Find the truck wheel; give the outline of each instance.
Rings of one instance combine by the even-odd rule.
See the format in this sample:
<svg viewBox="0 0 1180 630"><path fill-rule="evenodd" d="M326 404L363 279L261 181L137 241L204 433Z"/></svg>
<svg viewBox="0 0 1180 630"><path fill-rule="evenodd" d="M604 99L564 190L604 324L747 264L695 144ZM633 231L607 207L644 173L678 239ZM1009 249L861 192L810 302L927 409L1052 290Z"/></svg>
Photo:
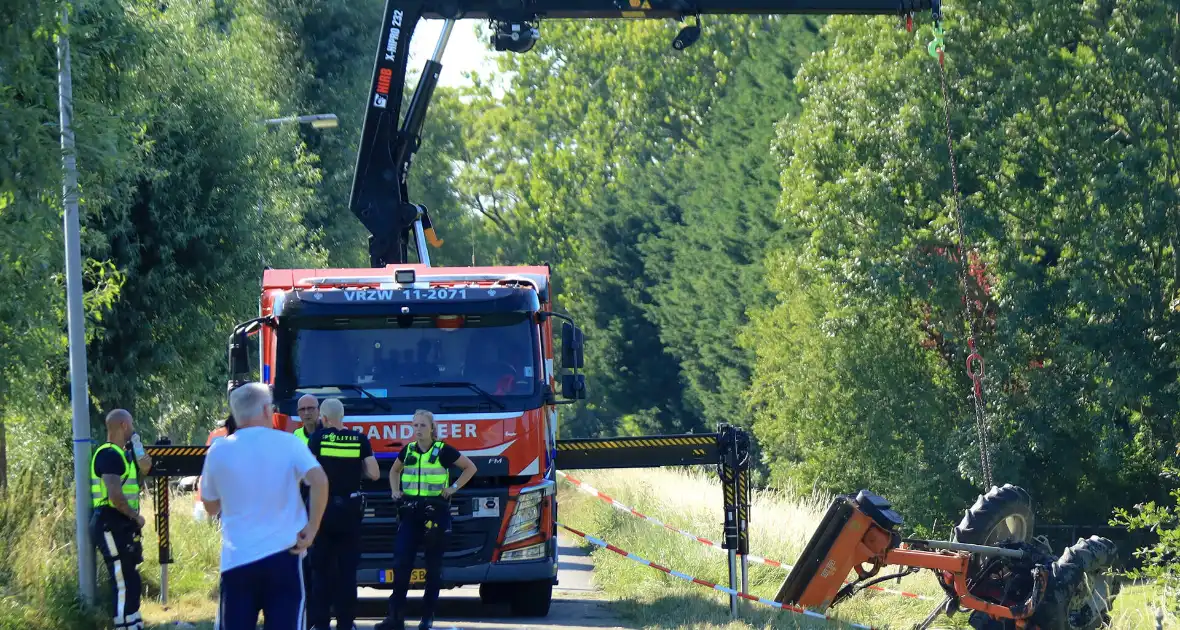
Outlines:
<svg viewBox="0 0 1180 630"><path fill-rule="evenodd" d="M479 586L479 596L483 605L496 605L504 603L508 601L511 595L511 584L499 583L481 583Z"/></svg>
<svg viewBox="0 0 1180 630"><path fill-rule="evenodd" d="M547 579L513 585L510 602L511 611L515 616L532 617L544 617L548 615L552 599L553 581Z"/></svg>
<svg viewBox="0 0 1180 630"><path fill-rule="evenodd" d="M994 487L986 494L979 497L952 532L952 541L970 544L996 546L1004 542L1029 542L1033 535L1035 520L1031 496L1022 488L1006 483L1003 487ZM972 557L968 578L975 579L987 558Z"/></svg>

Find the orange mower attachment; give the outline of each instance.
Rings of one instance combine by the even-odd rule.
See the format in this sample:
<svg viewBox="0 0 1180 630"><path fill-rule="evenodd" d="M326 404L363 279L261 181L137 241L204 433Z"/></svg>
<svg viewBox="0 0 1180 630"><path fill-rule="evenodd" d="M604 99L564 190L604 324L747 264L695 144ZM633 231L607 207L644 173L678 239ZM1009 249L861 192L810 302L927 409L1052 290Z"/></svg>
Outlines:
<svg viewBox="0 0 1180 630"><path fill-rule="evenodd" d="M904 520L884 498L864 489L855 496L843 495L836 497L776 596L774 601L824 611L873 584L925 570L934 572L947 597L920 627L928 626L938 613L968 612L973 628L991 630L1095 628L1107 617L1109 586L1099 574L1113 563L1116 551L1112 542L1096 536L1080 541L1057 560L1046 542L1006 538L985 544L904 539L899 532ZM986 495L1004 497L1027 493L1010 485ZM897 566L899 572L877 578L882 567ZM1025 527L1018 538L1028 539L1032 529ZM994 502L989 507L994 514L998 505ZM968 523L972 517L970 510L963 522ZM972 508L978 510L986 496Z"/></svg>

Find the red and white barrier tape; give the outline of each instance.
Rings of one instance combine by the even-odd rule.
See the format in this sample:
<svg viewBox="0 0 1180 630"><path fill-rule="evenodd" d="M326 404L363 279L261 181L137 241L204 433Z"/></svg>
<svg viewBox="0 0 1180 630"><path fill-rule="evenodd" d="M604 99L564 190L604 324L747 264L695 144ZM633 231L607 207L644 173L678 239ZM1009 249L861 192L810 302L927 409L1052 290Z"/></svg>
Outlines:
<svg viewBox="0 0 1180 630"><path fill-rule="evenodd" d="M557 470L557 474L573 485L578 490L596 497L617 509L655 525L669 530L702 544L716 551L723 553L727 552L720 543L696 535L656 519L620 502L590 485L563 471ZM876 585L870 585L868 589L914 599L929 601L942 601L939 599L901 590L889 589ZM776 567L790 571L794 566L778 561L751 554L745 557L750 562Z"/></svg>
<svg viewBox="0 0 1180 630"><path fill-rule="evenodd" d="M606 502L617 509L679 534L723 553L727 552L719 543L696 535L663 522L655 518L642 513L618 501L590 485L558 469L557 473L581 491L594 496ZM778 567L783 567L782 563L757 556L747 556L750 561Z"/></svg>
<svg viewBox="0 0 1180 630"><path fill-rule="evenodd" d="M690 576L655 563L610 544L598 538L557 522L558 526L582 538L595 545L603 548L629 559L685 581L698 584L727 594L736 596L781 610L792 612L814 618L837 622L830 616L787 604L783 604L745 593L711 582ZM877 630L873 627L849 622L844 622L850 626L862 630Z"/></svg>

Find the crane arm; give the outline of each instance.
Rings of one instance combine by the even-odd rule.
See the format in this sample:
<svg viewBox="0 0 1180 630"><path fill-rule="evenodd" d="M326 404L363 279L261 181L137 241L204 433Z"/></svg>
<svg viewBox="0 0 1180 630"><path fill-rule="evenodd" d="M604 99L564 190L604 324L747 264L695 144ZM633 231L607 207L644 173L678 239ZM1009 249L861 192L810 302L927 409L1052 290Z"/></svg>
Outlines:
<svg viewBox="0 0 1180 630"><path fill-rule="evenodd" d="M349 206L370 233L369 246L372 267L407 263L411 236L416 237L415 247L419 262L429 264L425 240L436 244L426 207L410 203L406 180L413 157L419 146L424 118L442 67L440 59L456 19L485 19L493 22L495 49L526 53L540 36L535 22L544 19L662 19L713 14L823 14L902 15L929 10L938 18L941 0L387 0L366 108ZM410 42L420 19L447 19L434 55L427 63L399 128ZM689 38L678 37L673 46L679 49L691 44L699 33Z"/></svg>
<svg viewBox="0 0 1180 630"><path fill-rule="evenodd" d="M900 14L931 9L931 0L437 0L424 2L422 17L448 19L531 20L544 18L558 19L681 18L694 15L752 14Z"/></svg>

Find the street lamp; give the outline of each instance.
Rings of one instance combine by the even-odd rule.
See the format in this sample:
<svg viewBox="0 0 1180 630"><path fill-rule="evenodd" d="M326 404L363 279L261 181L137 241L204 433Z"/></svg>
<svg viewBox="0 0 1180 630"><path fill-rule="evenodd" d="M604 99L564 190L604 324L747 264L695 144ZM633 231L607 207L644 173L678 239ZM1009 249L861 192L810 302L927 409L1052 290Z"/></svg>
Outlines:
<svg viewBox="0 0 1180 630"><path fill-rule="evenodd" d="M336 115L332 113L320 114L284 117L264 120L262 124L271 125L277 125L292 122L296 122L302 124L309 124L314 128L335 128L338 124L338 120Z"/></svg>
<svg viewBox="0 0 1180 630"><path fill-rule="evenodd" d="M96 582L95 548L92 543L88 523L91 512L90 469L91 450L88 381L84 328L83 280L81 265L79 205L74 132L72 126L73 110L72 75L68 31L68 17L71 7L67 2L61 10L61 29L57 43L60 135L63 164L63 222L67 304L67 325L75 484L75 532L79 594L87 605L94 602Z"/></svg>
<svg viewBox="0 0 1180 630"><path fill-rule="evenodd" d="M333 113L318 114L282 117L262 120L261 124L268 126L276 126L288 123L308 124L315 129L335 128L338 124L338 117ZM257 207L257 212L260 220L263 214L264 206L263 195L259 195ZM264 269L266 266L266 262L261 250L258 257Z"/></svg>
<svg viewBox="0 0 1180 630"><path fill-rule="evenodd" d="M260 123L267 126L276 126L288 123L310 124L311 127L316 129L335 128L338 124L338 117L333 113L323 113L319 114L294 116L283 117L261 120ZM257 211L260 218L263 213L263 197L259 195Z"/></svg>

